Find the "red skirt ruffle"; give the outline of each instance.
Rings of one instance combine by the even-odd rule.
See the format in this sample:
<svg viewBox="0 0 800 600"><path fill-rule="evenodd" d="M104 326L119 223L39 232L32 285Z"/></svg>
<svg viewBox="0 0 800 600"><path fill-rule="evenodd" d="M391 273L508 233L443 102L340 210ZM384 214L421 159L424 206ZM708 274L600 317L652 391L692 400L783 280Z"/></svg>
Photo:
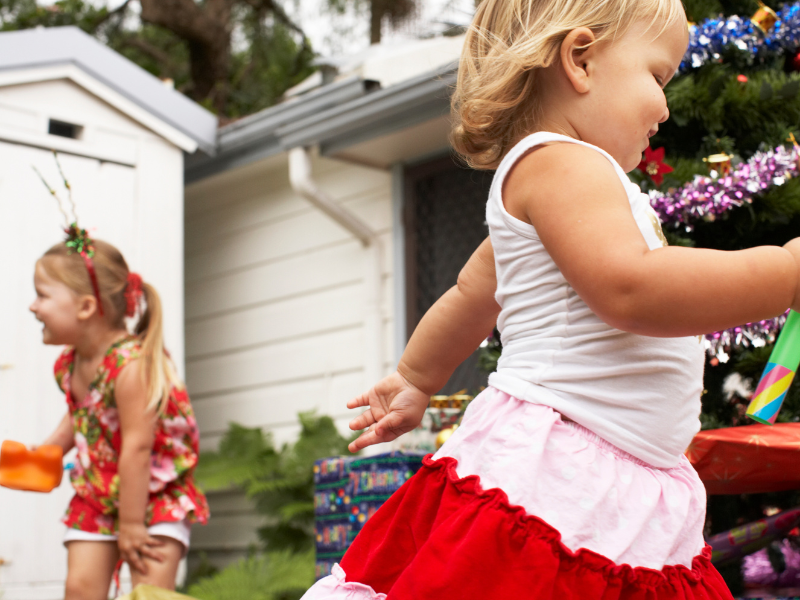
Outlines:
<svg viewBox="0 0 800 600"><path fill-rule="evenodd" d="M681 565L667 566L660 570L616 564L600 554L584 549L573 552L561 543L558 531L537 517L529 515L520 507L510 505L505 493L497 488L482 490L477 476L457 477L455 460L446 456L434 462L428 455L421 470L393 495L367 523L341 561L347 582L358 582L388 596L388 600L496 599L577 600L732 600L732 596L720 575L711 564L709 546L693 560L692 569Z"/></svg>

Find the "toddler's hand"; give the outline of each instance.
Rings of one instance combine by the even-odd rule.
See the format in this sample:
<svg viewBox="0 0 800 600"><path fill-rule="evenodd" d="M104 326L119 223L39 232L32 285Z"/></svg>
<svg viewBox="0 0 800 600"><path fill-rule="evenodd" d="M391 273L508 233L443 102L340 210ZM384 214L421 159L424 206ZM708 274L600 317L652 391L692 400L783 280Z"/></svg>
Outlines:
<svg viewBox="0 0 800 600"><path fill-rule="evenodd" d="M352 420L349 425L352 430L360 430L370 426L369 431L365 432L349 445L349 451L354 452L374 444L391 441L415 428L421 423L425 411L431 397L411 384L397 372L382 380L366 393L348 402L347 407L352 409L368 405L368 410Z"/></svg>
<svg viewBox="0 0 800 600"><path fill-rule="evenodd" d="M120 524L118 540L118 546L121 559L129 564L130 568L142 574L147 575L147 567L143 557L149 558L161 563L165 557L155 549L164 545L163 542L149 535L144 524Z"/></svg>
<svg viewBox="0 0 800 600"><path fill-rule="evenodd" d="M798 267L797 280L794 300L791 307L793 310L800 312L800 238L795 238L784 245L784 248L788 250L793 256Z"/></svg>

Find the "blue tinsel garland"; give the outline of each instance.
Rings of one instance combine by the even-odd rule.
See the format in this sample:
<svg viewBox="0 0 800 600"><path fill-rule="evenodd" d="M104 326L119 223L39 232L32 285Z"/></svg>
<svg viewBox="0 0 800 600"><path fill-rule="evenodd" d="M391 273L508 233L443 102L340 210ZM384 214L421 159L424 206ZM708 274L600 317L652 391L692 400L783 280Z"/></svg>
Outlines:
<svg viewBox="0 0 800 600"><path fill-rule="evenodd" d="M763 49L774 51L796 51L800 45L800 2L787 4L777 13L779 18L770 32L765 35L749 19L738 16L708 19L699 24L690 26L690 37L689 46L678 71L684 72L690 69L697 68L710 61L718 61L724 48L731 45L755 55Z"/></svg>

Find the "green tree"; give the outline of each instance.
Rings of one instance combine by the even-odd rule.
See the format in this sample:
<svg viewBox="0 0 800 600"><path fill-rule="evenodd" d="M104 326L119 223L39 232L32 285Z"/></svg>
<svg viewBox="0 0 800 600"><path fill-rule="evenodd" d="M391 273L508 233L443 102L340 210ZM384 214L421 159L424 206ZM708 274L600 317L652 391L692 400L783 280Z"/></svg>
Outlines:
<svg viewBox="0 0 800 600"><path fill-rule="evenodd" d="M40 5L37 0L0 0L0 28L7 31L42 26L76 25L156 76L174 81L176 88L218 114L223 122L273 105L288 88L298 83L313 72L313 52L307 38L275 0L128 0L113 10L86 0L59 0L50 6Z"/></svg>

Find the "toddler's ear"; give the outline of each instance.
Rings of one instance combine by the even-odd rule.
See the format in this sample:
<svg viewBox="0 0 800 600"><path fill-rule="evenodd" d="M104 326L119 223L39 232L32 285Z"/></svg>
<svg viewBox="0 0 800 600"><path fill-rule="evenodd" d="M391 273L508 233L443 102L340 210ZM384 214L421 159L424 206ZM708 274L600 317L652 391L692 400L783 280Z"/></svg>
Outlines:
<svg viewBox="0 0 800 600"><path fill-rule="evenodd" d="M560 51L561 67L575 90L581 94L587 93L590 87L588 62L593 58L594 43L597 37L589 28L581 27L570 31L562 42Z"/></svg>

